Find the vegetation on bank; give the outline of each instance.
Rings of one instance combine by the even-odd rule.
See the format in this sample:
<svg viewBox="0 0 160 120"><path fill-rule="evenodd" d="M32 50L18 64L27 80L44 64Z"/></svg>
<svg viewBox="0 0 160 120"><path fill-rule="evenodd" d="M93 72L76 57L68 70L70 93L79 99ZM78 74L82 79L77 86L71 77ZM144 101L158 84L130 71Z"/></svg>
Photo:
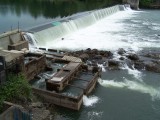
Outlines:
<svg viewBox="0 0 160 120"><path fill-rule="evenodd" d="M16 75L10 74L7 79L7 82L3 85L0 86L0 111L1 113L2 109L3 102L7 100L8 101L14 101L23 100L27 100L31 98L31 91L32 93L31 87L23 75L19 74L20 75Z"/></svg>
<svg viewBox="0 0 160 120"><path fill-rule="evenodd" d="M139 2L140 8L154 8L154 5L160 5L160 1L158 0L140 0Z"/></svg>
<svg viewBox="0 0 160 120"><path fill-rule="evenodd" d="M0 10L0 14L4 15L8 13L8 11L10 11L18 16L22 15L27 12L29 12L32 17L36 18L39 16L43 16L46 18L54 18L58 16L63 17L67 16L80 12L93 10L115 5L116 4L121 4L122 2L122 0L0 0L0 5L7 6L9 5L9 7L2 7L5 9Z"/></svg>
<svg viewBox="0 0 160 120"><path fill-rule="evenodd" d="M140 3L139 3L141 7L149 7L151 5L152 1L153 0L140 0Z"/></svg>

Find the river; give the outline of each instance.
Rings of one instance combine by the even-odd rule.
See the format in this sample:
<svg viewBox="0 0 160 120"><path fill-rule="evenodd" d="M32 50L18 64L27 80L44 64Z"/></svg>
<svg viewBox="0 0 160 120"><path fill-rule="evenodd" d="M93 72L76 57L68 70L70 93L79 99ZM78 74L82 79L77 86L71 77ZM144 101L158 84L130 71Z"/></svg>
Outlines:
<svg viewBox="0 0 160 120"><path fill-rule="evenodd" d="M131 69L124 65L121 70L109 71L104 69L102 74L102 78L100 79L98 84L95 89L90 96L84 98L84 104L80 110L81 111L73 111L65 108L57 107L55 108L53 117L52 118L56 120L105 120L160 120L160 74L156 73L148 72L143 70L139 71L135 69ZM89 48L96 48L100 50L110 50L114 52L120 48L137 53L143 50L152 50L160 48L160 21L159 10L141 10L139 11L128 10L124 11L121 11L114 14L103 19L88 27L72 33L62 37L65 39L63 41L59 38L53 41L46 43L46 47L51 47L59 49L77 50ZM29 13L24 13L19 17L25 19L26 23L22 20L19 24L23 24L23 28L35 26L39 24L43 24L47 22L51 21L57 17L49 18L39 15L35 18ZM10 11L4 15L0 14L0 32L6 31L9 27L10 20L11 16L15 16L12 21L16 20L15 24L20 18ZM118 57L115 53L115 59ZM24 18L28 15L27 19ZM0 11L2 8L0 6Z"/></svg>

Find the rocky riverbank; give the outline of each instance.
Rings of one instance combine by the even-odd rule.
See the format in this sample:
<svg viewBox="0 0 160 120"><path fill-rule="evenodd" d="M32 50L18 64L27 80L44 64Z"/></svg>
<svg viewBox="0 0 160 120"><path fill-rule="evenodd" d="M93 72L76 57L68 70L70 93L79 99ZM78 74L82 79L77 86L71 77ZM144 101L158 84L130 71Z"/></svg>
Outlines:
<svg viewBox="0 0 160 120"><path fill-rule="evenodd" d="M113 53L114 52L108 51L104 51L95 49L91 49L89 48L85 50L83 50L72 52L68 52L67 54L72 56L79 57L88 65L91 66L100 66L105 69L108 70L119 70L125 65L132 69L143 70L159 73L160 73L160 51L155 50L147 51L142 51L138 53L136 53L132 51L127 51L122 48L121 48L117 51Z"/></svg>

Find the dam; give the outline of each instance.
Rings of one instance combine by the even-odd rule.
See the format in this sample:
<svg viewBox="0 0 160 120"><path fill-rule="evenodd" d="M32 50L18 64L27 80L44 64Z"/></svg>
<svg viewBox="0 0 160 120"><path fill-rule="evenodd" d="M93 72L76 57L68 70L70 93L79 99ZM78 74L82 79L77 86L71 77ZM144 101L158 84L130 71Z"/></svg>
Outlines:
<svg viewBox="0 0 160 120"><path fill-rule="evenodd" d="M54 21L50 23L40 26L32 28L28 30L26 30L30 32L31 33L26 33L27 36L31 36L29 37L25 37L27 38L37 45L37 46L42 47L46 47L47 43L48 43L51 41L53 41L58 38L63 38L64 35L70 34L76 31L81 30L81 29L89 26L94 24L98 21L102 19L119 11L122 11L126 9L130 9L130 6L126 4L127 5L118 5L111 7L103 9L81 13L71 16L64 18L58 21ZM33 35L29 34L32 33ZM34 38L33 36L34 34Z"/></svg>
<svg viewBox="0 0 160 120"><path fill-rule="evenodd" d="M93 91L89 96L83 96L83 101L81 109L77 112L66 109L60 107L56 108L56 115L52 117L55 119L66 119L71 120L75 119L79 120L86 119L94 119L109 120L114 119L133 120L137 119L146 120L155 120L160 119L159 110L159 103L160 95L159 88L160 84L159 80L160 76L159 73L149 72L144 69L142 70L136 69L140 65L135 66L129 65L120 66L120 70L109 70L105 67L109 64L100 62L99 66L102 66L102 76L101 80L98 80L98 84ZM146 51L150 52L152 50L159 50L160 46L159 35L160 22L159 21L159 10L143 10L137 11L131 10L127 8L129 10L122 11L118 11L98 21L94 24L83 29L74 32L74 34L66 34L59 37L53 40L49 40L48 45L45 41L41 46L47 48L57 48L58 52L65 49L72 50L83 50L89 47L94 48L101 50L108 50L112 51L114 59L120 61L124 58L126 61L126 57L128 53L132 53L137 54ZM124 48L125 52L121 49L123 53L121 57L116 51L120 48ZM38 29L32 32L32 38L39 30ZM35 40L35 44L40 45L38 40ZM57 20L56 22L54 26L60 25ZM78 82L80 81L76 81L73 85L79 85ZM70 99L74 101L76 99L72 98ZM89 61L86 62L90 65ZM150 53L149 56L153 56ZM44 91L43 95L46 95ZM43 86L38 86L43 88ZM41 26L39 29L42 29ZM94 50L92 53L96 51ZM159 60L159 58L156 59Z"/></svg>

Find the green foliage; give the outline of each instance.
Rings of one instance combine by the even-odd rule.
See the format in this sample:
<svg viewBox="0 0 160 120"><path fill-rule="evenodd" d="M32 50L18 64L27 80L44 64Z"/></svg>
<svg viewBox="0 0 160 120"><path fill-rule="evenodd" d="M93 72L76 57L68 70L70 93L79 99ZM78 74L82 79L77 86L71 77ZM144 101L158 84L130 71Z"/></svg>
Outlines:
<svg viewBox="0 0 160 120"><path fill-rule="evenodd" d="M8 79L6 83L5 84L5 85L0 86L0 109L1 111L3 101L6 100L10 101L14 99L16 100L17 99L23 99L21 98L29 99L31 96L31 88L24 76L20 74L21 75L12 75L12 74L8 76Z"/></svg>
<svg viewBox="0 0 160 120"><path fill-rule="evenodd" d="M140 0L140 6L145 7L149 7L153 2L153 0Z"/></svg>

